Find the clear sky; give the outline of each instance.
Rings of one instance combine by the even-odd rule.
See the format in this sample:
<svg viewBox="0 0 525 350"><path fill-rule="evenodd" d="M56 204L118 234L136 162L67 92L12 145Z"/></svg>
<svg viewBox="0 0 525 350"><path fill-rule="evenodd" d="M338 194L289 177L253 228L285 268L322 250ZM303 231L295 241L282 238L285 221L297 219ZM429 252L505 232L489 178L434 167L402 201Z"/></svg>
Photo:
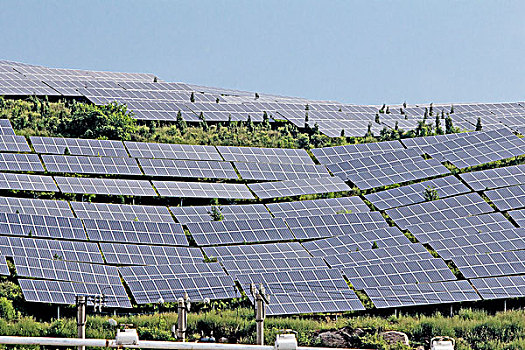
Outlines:
<svg viewBox="0 0 525 350"><path fill-rule="evenodd" d="M0 58L55 67L154 73L165 81L176 81L259 92L360 104L411 103L525 101L525 1L493 1L483 0L461 1L311 1L307 0L185 1L154 1L106 0L102 1L0 0Z"/></svg>

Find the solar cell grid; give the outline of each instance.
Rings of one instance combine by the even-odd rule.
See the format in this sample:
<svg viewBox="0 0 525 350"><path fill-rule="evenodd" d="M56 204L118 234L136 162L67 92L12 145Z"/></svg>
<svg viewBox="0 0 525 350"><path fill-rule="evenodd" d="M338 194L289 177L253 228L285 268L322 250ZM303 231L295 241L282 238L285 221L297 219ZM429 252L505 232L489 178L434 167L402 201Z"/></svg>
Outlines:
<svg viewBox="0 0 525 350"><path fill-rule="evenodd" d="M151 159L143 158L138 161L147 176L162 177L200 178L221 179L238 179L238 176L230 162L212 161L175 160L169 159Z"/></svg>
<svg viewBox="0 0 525 350"><path fill-rule="evenodd" d="M405 229L409 225L421 224L427 222L446 220L491 212L494 210L477 193L469 193L462 195L436 200L393 209L387 210L387 214L392 218L401 229Z"/></svg>
<svg viewBox="0 0 525 350"><path fill-rule="evenodd" d="M522 210L517 210L509 211L508 213L515 222L521 227L525 227L525 209L520 209Z"/></svg>
<svg viewBox="0 0 525 350"><path fill-rule="evenodd" d="M4 256L0 256L0 275L6 276L10 276L10 272Z"/></svg>
<svg viewBox="0 0 525 350"><path fill-rule="evenodd" d="M0 213L0 233L5 235L47 237L68 239L81 240L86 240L86 236L80 219L69 217L43 216L39 215L18 214L6 213Z"/></svg>
<svg viewBox="0 0 525 350"><path fill-rule="evenodd" d="M167 207L159 206L135 205L116 204L106 203L82 202L70 202L71 206L75 212L76 216L82 219L100 219L124 221L147 221L173 223L173 219Z"/></svg>
<svg viewBox="0 0 525 350"><path fill-rule="evenodd" d="M476 191L480 191L484 190L510 186L514 185L525 184L525 165L520 165L504 167L460 174L460 177L472 188Z"/></svg>
<svg viewBox="0 0 525 350"><path fill-rule="evenodd" d="M496 276L513 275L525 273L525 251L508 251L476 254L452 257L452 260L466 278L474 278Z"/></svg>
<svg viewBox="0 0 525 350"><path fill-rule="evenodd" d="M181 245L183 246L188 244L182 225L176 223L125 221L102 220L92 219L83 219L89 239L93 241L149 244L170 245Z"/></svg>
<svg viewBox="0 0 525 350"><path fill-rule="evenodd" d="M116 267L94 264L58 260L27 257L20 257L16 256L13 258L18 276L22 277L68 281L90 283L96 283L100 285L122 285L118 271Z"/></svg>
<svg viewBox="0 0 525 350"><path fill-rule="evenodd" d="M132 266L120 267L119 270L126 282L143 280L146 279L156 279L182 277L194 277L217 276L226 275L226 273L219 263L187 263L179 265Z"/></svg>
<svg viewBox="0 0 525 350"><path fill-rule="evenodd" d="M291 196L337 192L349 191L352 189L343 181L336 177L323 177L319 178L303 179L273 182L269 182L253 184L247 186L261 199L275 198Z"/></svg>
<svg viewBox="0 0 525 350"><path fill-rule="evenodd" d="M280 243L274 243L231 246L209 247L204 247L203 250L207 257L212 258L216 258L221 261L236 260L259 259L298 258L311 257L311 255L297 242L284 242Z"/></svg>
<svg viewBox="0 0 525 350"><path fill-rule="evenodd" d="M0 151L5 152L3 151L12 152L32 152L24 136L1 134L0 137Z"/></svg>
<svg viewBox="0 0 525 350"><path fill-rule="evenodd" d="M111 195L153 196L157 196L150 182L145 180L135 180L117 179L103 178L69 177L63 177L55 176L54 178L59 187L62 192L67 193L92 194Z"/></svg>
<svg viewBox="0 0 525 350"><path fill-rule="evenodd" d="M493 277L478 279L472 279L471 282L484 300L502 299L513 298L517 298L525 296L525 276L503 276L501 277Z"/></svg>
<svg viewBox="0 0 525 350"><path fill-rule="evenodd" d="M453 140L453 139L465 137L468 133L457 133L453 134L449 134L423 137L407 138L400 141L408 148L414 148L421 149L429 145L433 145L437 143L444 143Z"/></svg>
<svg viewBox="0 0 525 350"><path fill-rule="evenodd" d="M37 154L27 154L5 153L0 153L0 171L32 172L44 172L44 169Z"/></svg>
<svg viewBox="0 0 525 350"><path fill-rule="evenodd" d="M305 217L298 217L286 218L286 222L297 239L310 239L343 235L351 235L373 230L375 229L388 227L387 223L379 212L369 212L365 213L337 214L319 216Z"/></svg>
<svg viewBox="0 0 525 350"><path fill-rule="evenodd" d="M242 199L254 199L253 195L244 184L218 183L190 182L170 181L153 181L153 184L162 197L180 197L203 198L219 198Z"/></svg>
<svg viewBox="0 0 525 350"><path fill-rule="evenodd" d="M295 239L282 218L269 218L267 219L227 221L215 221L195 223L187 223L186 225L196 243L201 246L241 243L263 242L276 241L285 241Z"/></svg>
<svg viewBox="0 0 525 350"><path fill-rule="evenodd" d="M424 179L446 174L450 174L449 170L436 160L431 158L427 160L423 159L419 160L405 159L400 164L392 166L385 165L381 167L375 167L348 175L347 179L361 189L368 189L395 184Z"/></svg>
<svg viewBox="0 0 525 350"><path fill-rule="evenodd" d="M0 119L0 135L15 135L14 129L13 129L11 124L9 120L7 119Z"/></svg>
<svg viewBox="0 0 525 350"><path fill-rule="evenodd" d="M343 273L357 290L382 286L422 283L439 282L452 280L456 280L456 278L445 262L441 259L433 259L417 260L413 261L389 263L375 264L364 266L346 267L342 269Z"/></svg>
<svg viewBox="0 0 525 350"><path fill-rule="evenodd" d="M403 261L408 261L428 259L434 258L423 245L411 243L402 245L371 249L328 256L324 257L325 261L333 268L371 265L372 264L393 263Z"/></svg>
<svg viewBox="0 0 525 350"><path fill-rule="evenodd" d="M386 142L368 143L320 148L316 148L311 150L314 156L318 159L321 164L331 164L343 162L362 157L366 157L396 150L400 150L403 149L403 145L398 141L384 141Z"/></svg>
<svg viewBox="0 0 525 350"><path fill-rule="evenodd" d="M20 237L0 236L0 251L2 255L11 257L18 256L36 257L38 258L85 262L103 264L104 262L97 244L90 242L59 240L37 239Z"/></svg>
<svg viewBox="0 0 525 350"><path fill-rule="evenodd" d="M223 221L257 219L272 218L272 216L263 204L247 204L245 205L221 205L219 210L223 215ZM187 207L170 207L171 212L174 214L178 222L185 224L192 222L199 222L212 221L213 219L211 214L212 206L191 206Z"/></svg>
<svg viewBox="0 0 525 350"><path fill-rule="evenodd" d="M28 174L6 173L0 173L0 189L17 190L27 191L44 192L59 192L59 190L51 176L45 176Z"/></svg>
<svg viewBox="0 0 525 350"><path fill-rule="evenodd" d="M359 310L364 309L356 294L350 289L338 271L326 269L267 272L261 274L239 275L239 281L245 291L249 289L250 283L262 283L271 296L267 314L271 315L288 314L296 314L316 312L331 312Z"/></svg>
<svg viewBox="0 0 525 350"><path fill-rule="evenodd" d="M335 236L323 239L304 242L303 245L313 256L318 256L323 257L349 253L352 251L356 251L370 249L377 245L378 248L388 247L408 244L410 242L406 236L396 228L392 227L386 227L378 229L361 231L347 235Z"/></svg>
<svg viewBox="0 0 525 350"><path fill-rule="evenodd" d="M305 257L301 258L283 258L258 260L254 259L242 260L228 260L221 263L229 274L234 275L254 273L259 273L269 271L277 271L300 270L325 268L327 267L325 262L321 258L315 257Z"/></svg>
<svg viewBox="0 0 525 350"><path fill-rule="evenodd" d="M132 175L143 175L135 159L130 158L102 157L74 156L50 155L43 155L42 157L48 171L55 173L70 173L99 174Z"/></svg>
<svg viewBox="0 0 525 350"><path fill-rule="evenodd" d="M509 250L525 249L525 228L515 228L513 229L507 229L503 231L496 231L456 237L428 242L441 257L445 259L449 259L454 256L469 255L483 253L495 252Z"/></svg>
<svg viewBox="0 0 525 350"><path fill-rule="evenodd" d="M240 293L235 286L234 282L230 276L225 275L221 276L193 277L151 279L145 280L131 281L127 283L134 298L137 304L142 304L157 303L160 297L166 302L175 302L186 293L192 301L202 301L205 299L213 300L228 299L240 297Z"/></svg>
<svg viewBox="0 0 525 350"><path fill-rule="evenodd" d="M423 202L426 200L425 195L425 190L428 188L432 188L436 190L439 198L443 198L459 194L470 192L470 189L464 185L461 181L454 176L446 176L448 177L439 178L405 186L399 187L384 191L376 192L371 194L365 195L365 198L371 202L374 206L380 210L384 210L396 207L404 206Z"/></svg>
<svg viewBox="0 0 525 350"><path fill-rule="evenodd" d="M317 178L330 175L325 167L321 165L305 164L291 164L269 163L257 163L235 162L234 164L242 178L246 180L262 180L269 181L276 180L291 180L309 178Z"/></svg>
<svg viewBox="0 0 525 350"><path fill-rule="evenodd" d="M475 234L482 232L500 231L514 228L513 224L509 221L500 213L490 213L481 215L459 218L449 219L441 221L425 222L413 225L408 225L406 228L422 243L427 243L430 241L436 241L442 239Z"/></svg>
<svg viewBox="0 0 525 350"><path fill-rule="evenodd" d="M202 160L215 160L220 161L223 159L214 146L196 145L173 144L157 143L146 143L125 141L124 143L131 156L137 158L154 158L177 159Z"/></svg>
<svg viewBox="0 0 525 350"><path fill-rule="evenodd" d="M77 295L95 295L104 294L107 307L132 308L131 303L123 286L109 285L109 286L92 283L81 283L66 281L54 281L31 279L19 279L19 283L26 301L30 302L75 305Z"/></svg>
<svg viewBox="0 0 525 350"><path fill-rule="evenodd" d="M347 212L352 213L365 212L369 212L370 210L360 197L356 196L346 197L299 201L276 203L270 203L266 205L273 215L277 217L289 218L292 217L304 217L319 216Z"/></svg>
<svg viewBox="0 0 525 350"><path fill-rule="evenodd" d="M130 244L108 243L100 243L100 248L108 264L129 265L155 265L180 264L202 262L204 258L199 248L180 247L170 246L136 245Z"/></svg>
<svg viewBox="0 0 525 350"><path fill-rule="evenodd" d="M33 136L29 138L34 148L37 153L57 154L66 155L66 147L69 152L67 154L76 155L110 157L115 157L122 158L129 157L122 141L88 139L66 138L44 137Z"/></svg>
<svg viewBox="0 0 525 350"><path fill-rule="evenodd" d="M525 207L525 185L517 185L515 186L506 187L488 191L485 192L485 194L499 210L503 211L507 210L520 208Z"/></svg>
<svg viewBox="0 0 525 350"><path fill-rule="evenodd" d="M224 146L217 146L217 149L226 161L243 162L268 163L279 164L307 164L314 165L313 161L305 150L299 149L269 148L244 147Z"/></svg>

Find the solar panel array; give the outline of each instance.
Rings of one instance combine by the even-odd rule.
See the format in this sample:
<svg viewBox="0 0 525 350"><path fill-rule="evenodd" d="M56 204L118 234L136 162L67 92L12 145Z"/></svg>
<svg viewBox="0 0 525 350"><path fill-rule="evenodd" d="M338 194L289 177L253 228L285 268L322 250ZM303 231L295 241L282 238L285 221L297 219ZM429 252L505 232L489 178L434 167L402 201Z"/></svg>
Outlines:
<svg viewBox="0 0 525 350"><path fill-rule="evenodd" d="M341 270L355 287L365 292L377 308L411 306L524 296L523 264L525 212L523 165L520 157L511 161L514 165L501 167L496 161L525 155L525 141L513 133L524 133L525 112L524 103L455 104L455 114L449 105L433 105L434 113L449 112L456 126L472 131L479 115L483 118L483 132L444 135L312 149L313 158L306 150L228 146L188 145L32 136L17 136L9 120L0 119L0 225L0 259L13 258L25 298L29 301L64 304L73 303L75 294L106 294L111 307L131 307L130 299L118 274L136 303L156 303L161 296L166 301L174 301L187 291L194 300L240 297L234 278L246 293L250 282L264 283L271 296L270 315L364 310L362 304L343 278ZM97 105L113 101L126 103L136 119L174 121L179 113L188 123L200 123L200 112L210 122L245 121L262 122L265 112L270 124L283 119L301 129L308 114L308 125L329 136L362 136L369 130L377 135L381 129L415 128L422 119L425 106L390 106L390 113L379 112L380 106L362 106L261 94L256 100L253 93L177 83L154 82L154 75L57 69L0 61L0 93L16 98L30 94L84 98ZM467 281L457 281L443 259L453 261ZM358 196L333 198L335 193L351 191L351 186L359 187ZM452 176L442 162L464 169L461 174ZM491 162L489 169L473 172L469 168ZM435 190L440 199L428 201L424 193ZM0 274L10 274L7 264L0 263ZM223 213L221 222L211 215L212 209ZM125 204L114 204L111 196L119 196ZM50 199L46 198L88 200L94 203ZM441 258L434 258L426 247L437 252ZM208 199L221 199L213 208ZM221 263L204 263L206 257Z"/></svg>

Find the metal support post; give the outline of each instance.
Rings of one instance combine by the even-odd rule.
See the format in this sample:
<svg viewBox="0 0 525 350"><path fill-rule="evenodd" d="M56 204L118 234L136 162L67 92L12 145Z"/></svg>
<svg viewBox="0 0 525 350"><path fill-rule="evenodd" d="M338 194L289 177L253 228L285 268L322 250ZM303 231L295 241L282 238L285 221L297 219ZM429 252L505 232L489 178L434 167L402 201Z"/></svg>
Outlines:
<svg viewBox="0 0 525 350"><path fill-rule="evenodd" d="M60 305L58 305L57 308L57 319L60 319Z"/></svg>
<svg viewBox="0 0 525 350"><path fill-rule="evenodd" d="M76 297L77 313L77 330L78 338L83 339L85 339L86 319L86 298L85 296L77 295ZM78 346L78 350L85 350L85 346Z"/></svg>
<svg viewBox="0 0 525 350"><path fill-rule="evenodd" d="M454 312L453 305L450 305L450 317L453 317L454 316Z"/></svg>
<svg viewBox="0 0 525 350"><path fill-rule="evenodd" d="M191 306L191 302L189 297L187 293L185 293L183 298L178 299L178 310L177 331L177 338L181 339L184 343L187 329L187 314L189 311Z"/></svg>
<svg viewBox="0 0 525 350"><path fill-rule="evenodd" d="M260 285L258 290L256 289L254 284L252 284L251 289L252 294L255 300L256 325L256 345L264 345L264 322L266 314L265 305L268 301L265 291L264 286Z"/></svg>
<svg viewBox="0 0 525 350"><path fill-rule="evenodd" d="M506 312L507 310L507 301L505 298L503 301L503 311Z"/></svg>

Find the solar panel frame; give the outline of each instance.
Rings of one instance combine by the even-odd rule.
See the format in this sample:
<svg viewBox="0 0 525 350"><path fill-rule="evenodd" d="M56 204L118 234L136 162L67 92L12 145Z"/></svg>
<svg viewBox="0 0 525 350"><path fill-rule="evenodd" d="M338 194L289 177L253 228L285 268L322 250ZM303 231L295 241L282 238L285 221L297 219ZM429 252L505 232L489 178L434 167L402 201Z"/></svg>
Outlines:
<svg viewBox="0 0 525 350"><path fill-rule="evenodd" d="M9 197L0 197L0 212L9 213L13 213L48 216L70 217L74 217L74 215L67 201L29 198Z"/></svg>
<svg viewBox="0 0 525 350"><path fill-rule="evenodd" d="M36 136L31 136L30 140L34 148L37 153L64 155L67 149L70 155L109 157L125 158L129 156L122 142L123 141L90 139L70 138L44 137Z"/></svg>
<svg viewBox="0 0 525 350"><path fill-rule="evenodd" d="M214 146L198 145L173 144L159 143L150 143L140 142L124 141L124 143L131 156L135 158L150 158L177 159L223 161L222 157Z"/></svg>
<svg viewBox="0 0 525 350"><path fill-rule="evenodd" d="M483 253L470 255L456 256L452 257L452 260L464 276L469 279L484 277L504 276L517 275L525 273L525 252L520 250L516 251L484 252Z"/></svg>
<svg viewBox="0 0 525 350"><path fill-rule="evenodd" d="M37 154L10 153L0 153L0 171L27 172L44 172L44 168Z"/></svg>
<svg viewBox="0 0 525 350"><path fill-rule="evenodd" d="M0 119L0 135L15 135L15 131L14 130L9 119Z"/></svg>
<svg viewBox="0 0 525 350"><path fill-rule="evenodd" d="M54 238L78 240L87 240L81 220L73 217L64 217L48 216L21 214L4 213L0 213L0 234L6 235Z"/></svg>
<svg viewBox="0 0 525 350"><path fill-rule="evenodd" d="M306 150L300 149L272 148L242 147L232 146L217 146L217 149L222 156L226 161L239 162L271 163L274 164L295 164L312 165L316 164L308 154Z"/></svg>
<svg viewBox="0 0 525 350"><path fill-rule="evenodd" d="M474 191L480 191L516 185L525 184L525 165L521 164L520 165L510 166L499 168L482 170L480 171L464 173L459 175L463 181L465 181Z"/></svg>
<svg viewBox="0 0 525 350"><path fill-rule="evenodd" d="M397 141L389 141L373 143L368 143L351 145L317 148L311 150L312 153L321 164L332 164L350 160L355 158L393 151L404 148L400 142L396 140Z"/></svg>
<svg viewBox="0 0 525 350"><path fill-rule="evenodd" d="M15 190L27 191L44 192L60 192L56 184L51 176L29 174L7 173L0 173L0 189Z"/></svg>
<svg viewBox="0 0 525 350"><path fill-rule="evenodd" d="M230 183L185 182L179 181L161 181L155 180L153 184L157 190L161 197L178 197L201 198L215 198L238 199L254 199L253 195L248 188L244 184Z"/></svg>
<svg viewBox="0 0 525 350"><path fill-rule="evenodd" d="M0 134L0 152L31 152L31 149L24 136L14 135Z"/></svg>
<svg viewBox="0 0 525 350"><path fill-rule="evenodd" d="M323 165L307 164L292 164L270 163L258 163L238 162L234 162L234 164L241 177L245 180L261 180L268 181L291 180L309 178L317 178L331 175Z"/></svg>
<svg viewBox="0 0 525 350"><path fill-rule="evenodd" d="M487 191L483 192L491 201L497 208L498 210L503 211L521 208L525 207L525 185L517 185L513 186L505 187Z"/></svg>
<svg viewBox="0 0 525 350"><path fill-rule="evenodd" d="M494 277L475 279L470 280L478 292L484 300L488 300L518 298L525 296L525 276L503 276L499 277Z"/></svg>

